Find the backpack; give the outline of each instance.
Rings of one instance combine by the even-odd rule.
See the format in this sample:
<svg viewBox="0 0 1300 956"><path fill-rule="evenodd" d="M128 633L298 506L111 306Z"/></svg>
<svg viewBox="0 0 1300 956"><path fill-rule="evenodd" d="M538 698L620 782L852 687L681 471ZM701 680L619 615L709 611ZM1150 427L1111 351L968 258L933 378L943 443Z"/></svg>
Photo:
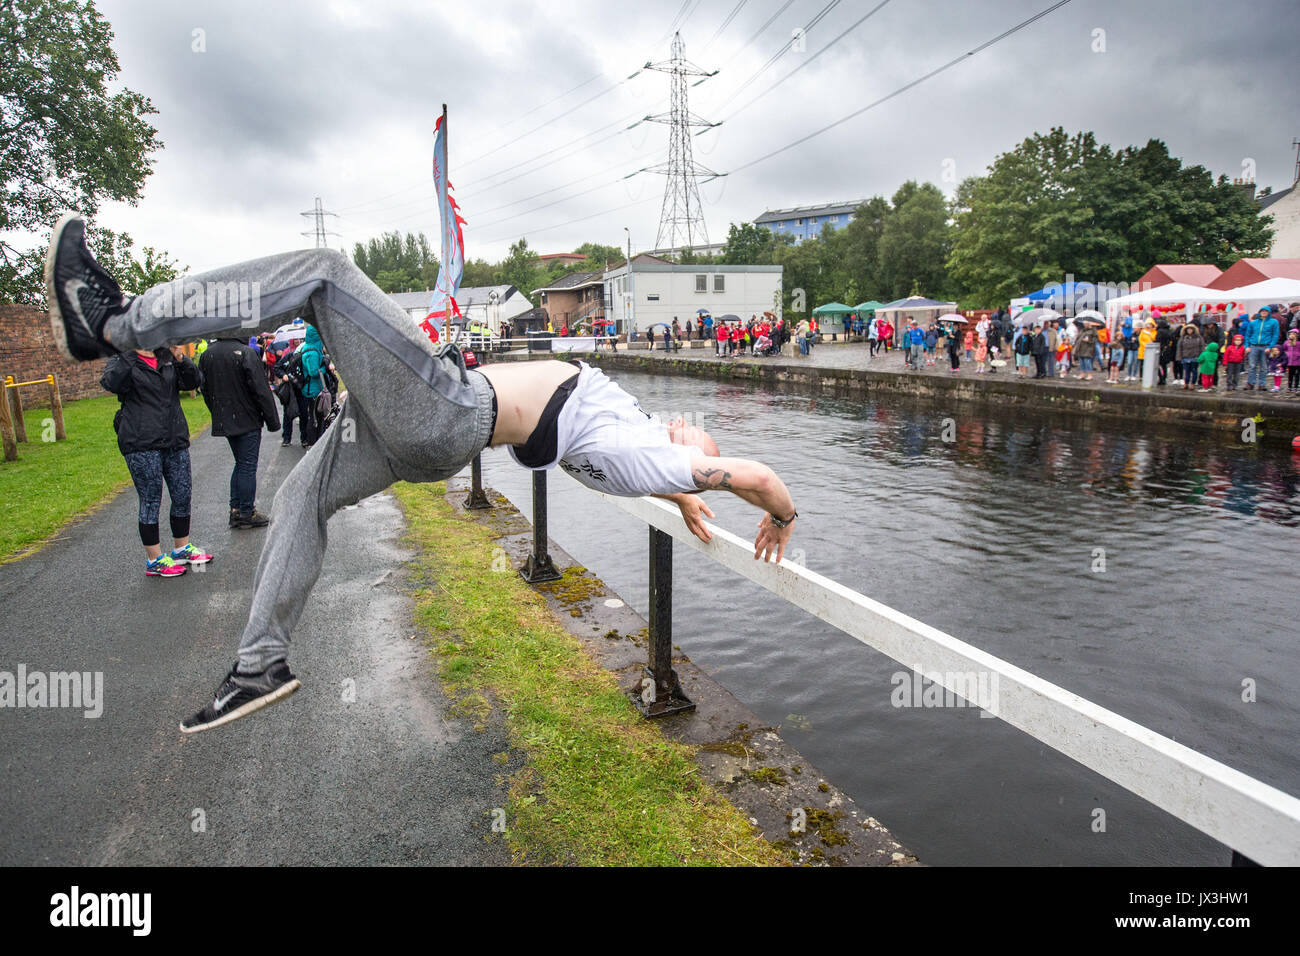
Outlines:
<svg viewBox="0 0 1300 956"><path fill-rule="evenodd" d="M302 362L302 349L296 349L280 358L275 365L275 370L278 375L286 379L296 388L302 388L306 381L306 377Z"/></svg>
<svg viewBox="0 0 1300 956"><path fill-rule="evenodd" d="M1032 335L1026 332L1022 334L1016 342L1015 349L1016 354L1023 355L1028 355L1032 354Z"/></svg>

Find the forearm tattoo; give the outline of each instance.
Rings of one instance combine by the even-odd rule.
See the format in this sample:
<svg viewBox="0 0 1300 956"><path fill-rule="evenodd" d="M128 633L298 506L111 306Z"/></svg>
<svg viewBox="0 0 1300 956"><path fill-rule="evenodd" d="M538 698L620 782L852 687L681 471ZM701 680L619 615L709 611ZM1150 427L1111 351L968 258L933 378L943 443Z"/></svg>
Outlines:
<svg viewBox="0 0 1300 956"><path fill-rule="evenodd" d="M712 468L708 469L696 467L693 471L693 478L697 488L703 490L712 489L733 490L730 480L731 473L722 469Z"/></svg>

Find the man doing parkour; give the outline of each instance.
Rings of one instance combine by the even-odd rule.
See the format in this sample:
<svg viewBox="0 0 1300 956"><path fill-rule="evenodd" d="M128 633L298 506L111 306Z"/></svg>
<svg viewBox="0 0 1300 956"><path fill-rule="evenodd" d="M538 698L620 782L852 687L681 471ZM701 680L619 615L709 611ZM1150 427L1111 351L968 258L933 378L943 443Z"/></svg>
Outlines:
<svg viewBox="0 0 1300 956"><path fill-rule="evenodd" d="M54 339L68 359L86 361L138 348L154 349L239 330L246 334L301 315L317 329L349 389L341 418L294 468L275 496L269 535L256 570L252 603L235 664L207 705L180 725L183 732L195 733L228 723L291 695L301 684L288 669L289 636L321 571L328 518L340 508L381 491L397 481L435 482L456 474L485 447L506 445L519 464L535 470L560 466L589 488L620 496L654 495L675 502L691 532L706 541L711 538L702 518L714 515L694 492L726 489L765 511L755 541L755 558L781 560L797 516L789 491L771 469L755 461L721 457L710 435L680 419L663 425L597 369L578 362L549 361L495 365L468 371L456 347L434 348L410 317L340 252L319 248L273 255L159 285L128 299L88 252L83 220L70 212L55 225L44 271ZM231 310L227 292L252 289L252 310Z"/></svg>

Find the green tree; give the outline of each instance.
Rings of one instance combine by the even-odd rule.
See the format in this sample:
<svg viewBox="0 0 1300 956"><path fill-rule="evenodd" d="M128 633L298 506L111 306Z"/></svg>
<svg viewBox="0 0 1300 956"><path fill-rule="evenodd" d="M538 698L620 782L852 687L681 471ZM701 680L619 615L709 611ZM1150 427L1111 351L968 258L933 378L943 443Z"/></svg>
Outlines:
<svg viewBox="0 0 1300 956"><path fill-rule="evenodd" d="M510 246L508 256L499 264L499 284L513 285L527 296L532 290L539 287L538 282L539 274L537 253L529 247L526 238L522 238Z"/></svg>
<svg viewBox="0 0 1300 956"><path fill-rule="evenodd" d="M887 301L909 295L914 287L921 287L928 296L942 296L948 293L947 259L951 242L948 203L940 190L932 184L907 181L893 196L891 213L884 219L878 242L878 266L877 281Z"/></svg>
<svg viewBox="0 0 1300 956"><path fill-rule="evenodd" d="M118 282L126 292L135 295L140 294L156 285L173 281L188 271L188 267L181 265L166 252L160 252L146 245L143 249L143 259L130 259L125 269L125 281ZM124 235L123 237L128 247L132 244L130 238Z"/></svg>
<svg viewBox="0 0 1300 956"><path fill-rule="evenodd" d="M488 263L484 259L481 258L466 262L462 278L462 287L484 287L499 284L499 267Z"/></svg>
<svg viewBox="0 0 1300 956"><path fill-rule="evenodd" d="M576 248L574 252L586 255L588 260L578 267L584 271L590 271L603 270L607 262L612 265L623 261L626 257L626 251L616 246L590 242L586 242Z"/></svg>
<svg viewBox="0 0 1300 956"><path fill-rule="evenodd" d="M1159 140L1117 151L1098 143L1090 131L1070 135L1057 126L1046 134L1033 134L1011 151L997 157L985 176L960 183L953 203L954 233L948 264L952 277L978 303L988 307L1072 275L1081 280L1126 284L1157 263L1209 262L1224 267L1244 256L1266 254L1273 234L1269 224L1258 216L1252 199L1221 175L1217 180L1202 166L1184 167Z"/></svg>
<svg viewBox="0 0 1300 956"><path fill-rule="evenodd" d="M720 255L720 262L727 264L738 265L771 264L775 245L772 231L764 227L749 223L738 225L732 223L729 228L728 237Z"/></svg>
<svg viewBox="0 0 1300 956"><path fill-rule="evenodd" d="M859 206L848 224L840 231L839 244L845 271L852 285L851 293L847 288L843 300L846 304L855 305L869 297L889 301L881 286L879 256L879 248L885 222L891 211L890 203L881 196L874 196Z"/></svg>
<svg viewBox="0 0 1300 956"><path fill-rule="evenodd" d="M88 0L0 0L0 181L6 185L0 204L0 301L43 303L42 262L45 248L23 248L24 238L46 234L60 210L78 210L91 224L103 201L120 201L135 205L151 172L151 154L163 146L155 129L144 117L157 112L147 98L128 89L108 91L119 72L111 27Z"/></svg>
<svg viewBox="0 0 1300 956"><path fill-rule="evenodd" d="M354 244L353 257L355 264L385 292L420 291L433 288L436 283L439 264L424 233L401 233L393 231L371 239L364 245L358 243Z"/></svg>

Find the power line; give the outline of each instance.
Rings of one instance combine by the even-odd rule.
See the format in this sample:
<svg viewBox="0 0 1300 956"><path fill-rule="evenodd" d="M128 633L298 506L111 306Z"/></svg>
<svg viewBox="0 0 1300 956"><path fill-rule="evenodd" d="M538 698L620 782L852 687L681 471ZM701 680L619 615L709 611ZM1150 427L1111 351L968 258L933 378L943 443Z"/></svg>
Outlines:
<svg viewBox="0 0 1300 956"><path fill-rule="evenodd" d="M854 111L839 119L781 147L763 155L730 171L735 174L783 153L822 134L915 87L1016 33L1072 1L1060 0L1058 2L986 42L869 104Z"/></svg>
<svg viewBox="0 0 1300 956"><path fill-rule="evenodd" d="M965 53L873 102L776 150L770 152L732 170L731 175L749 168L804 143L829 130L838 126L915 87L966 59L979 53L1022 30L1066 5L1071 0L1060 0L1058 2ZM539 234L580 222L606 215L649 202L649 198L601 211L580 218L534 230L525 230L530 234ZM511 237L489 240L486 244L490 245L505 241Z"/></svg>
<svg viewBox="0 0 1300 956"><path fill-rule="evenodd" d="M718 125L731 119L747 109L760 99L785 82L801 70L808 66L824 53L884 7L891 0L882 0L875 7L798 66L720 121Z"/></svg>
<svg viewBox="0 0 1300 956"><path fill-rule="evenodd" d="M718 105L719 109L725 106L733 100L772 66L794 46L796 38L792 35L769 59L743 82ZM830 0L809 23L802 28L804 35L814 29L842 0Z"/></svg>
<svg viewBox="0 0 1300 956"><path fill-rule="evenodd" d="M718 38L726 29L732 21L746 4L747 0L740 0L736 5L724 19L711 38L707 41L702 49L707 50Z"/></svg>
<svg viewBox="0 0 1300 956"><path fill-rule="evenodd" d="M585 216L559 223L539 229L522 230L521 234L537 235L580 222L647 203L656 201L656 197L651 196L619 206L604 210ZM483 245L492 245L510 240L511 236L504 236L500 238L485 241Z"/></svg>

